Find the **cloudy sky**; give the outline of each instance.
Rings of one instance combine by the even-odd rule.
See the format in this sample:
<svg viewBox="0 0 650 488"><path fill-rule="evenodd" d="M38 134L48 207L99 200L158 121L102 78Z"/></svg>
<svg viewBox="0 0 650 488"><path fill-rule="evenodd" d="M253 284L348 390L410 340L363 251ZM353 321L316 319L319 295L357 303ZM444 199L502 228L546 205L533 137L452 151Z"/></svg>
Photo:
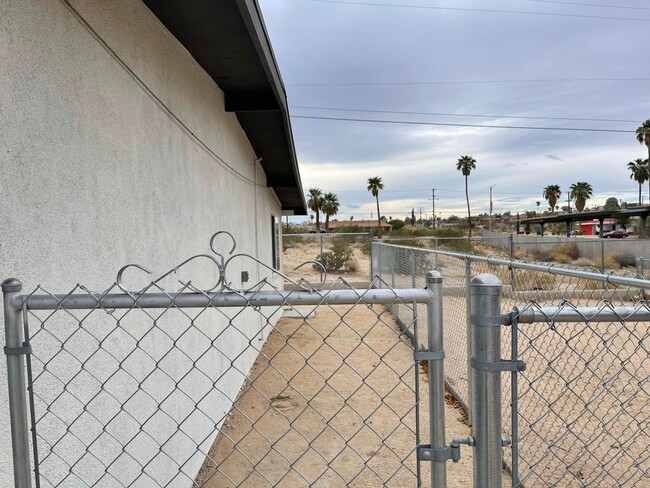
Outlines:
<svg viewBox="0 0 650 488"><path fill-rule="evenodd" d="M478 162L469 179L472 212L489 210L489 187L493 185L494 212L534 210L545 186L557 183L565 194L570 184L584 180L592 185L595 195L588 205L602 205L609 195L629 201L638 200L638 185L628 177L627 161L647 157L647 148L638 144L633 131L650 116L650 1L638 0L259 0L287 91L296 146L304 188L316 187L337 193L342 206L338 219L370 218L375 203L366 189L367 177L381 176L386 187L380 196L383 215L403 218L414 208L431 215L431 189L436 188L436 213L443 217L465 213L463 176L454 168L460 155L472 155ZM470 127L464 124L610 130L601 132ZM330 120L322 118L401 121L409 124Z"/></svg>

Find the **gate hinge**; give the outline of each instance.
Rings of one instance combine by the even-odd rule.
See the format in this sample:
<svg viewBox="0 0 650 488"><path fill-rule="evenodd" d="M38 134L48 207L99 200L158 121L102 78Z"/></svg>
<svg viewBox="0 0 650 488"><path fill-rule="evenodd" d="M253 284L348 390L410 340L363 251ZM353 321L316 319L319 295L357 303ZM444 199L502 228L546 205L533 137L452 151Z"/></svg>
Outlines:
<svg viewBox="0 0 650 488"><path fill-rule="evenodd" d="M30 343L26 343L21 347L12 347L4 346L4 354L8 356L17 355L27 355L32 353L32 349Z"/></svg>
<svg viewBox="0 0 650 488"><path fill-rule="evenodd" d="M444 360L445 356L445 351L414 351L414 359L416 362L421 361L433 360L431 361L439 360Z"/></svg>
<svg viewBox="0 0 650 488"><path fill-rule="evenodd" d="M475 358L470 358L470 366L475 369L480 371L495 372L520 372L525 371L526 367L525 362L518 360L504 360L493 362L482 361Z"/></svg>
<svg viewBox="0 0 650 488"><path fill-rule="evenodd" d="M459 439L457 438L453 439L449 446L446 446L442 448L433 448L429 445L422 445L418 446L418 459L426 461L441 463L451 460L456 463L460 460L461 456L460 445L465 444L471 446L475 444L473 436L463 439Z"/></svg>

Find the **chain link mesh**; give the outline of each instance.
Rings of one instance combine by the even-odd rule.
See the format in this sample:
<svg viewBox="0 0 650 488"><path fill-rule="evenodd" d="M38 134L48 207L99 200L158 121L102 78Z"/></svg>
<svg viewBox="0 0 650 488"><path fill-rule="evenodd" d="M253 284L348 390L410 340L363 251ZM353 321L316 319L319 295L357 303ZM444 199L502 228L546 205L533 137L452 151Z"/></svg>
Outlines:
<svg viewBox="0 0 650 488"><path fill-rule="evenodd" d="M362 233L321 233L319 234L284 234L282 243L283 253L283 270L286 275L296 280L303 278L315 283L324 281L330 283L342 275L348 282L362 284L366 287L371 278L370 273L370 249L371 235ZM304 264L308 259L320 262L323 266L327 274L323 273L321 268L313 264Z"/></svg>
<svg viewBox="0 0 650 488"><path fill-rule="evenodd" d="M518 325L516 357L527 364L527 371L519 374L517 403L520 438L515 447L518 451L520 486L616 486L631 487L650 486L648 447L650 443L648 383L650 338L649 323L623 319L595 325L586 319L575 323L560 323L539 315L539 323ZM518 267L517 263L468 254L457 254L431 249L373 243L373 271L387 283L406 283L415 276L415 286L423 286L415 271L419 263L443 273L443 304L445 352L445 381L463 404L468 405L467 329L468 311L468 279L482 273L495 274L504 284L501 295L502 311L509 311L523 303L536 308L551 306L579 310L594 306L604 312L614 307L635 305L646 308L644 288L627 285L617 285L584 273L585 268L568 265L548 267ZM503 381L503 426L506 434L511 435L511 390L509 381ZM509 329L504 329L502 336L502 358L512 358L512 337ZM510 465L512 461L511 449L506 449L503 456ZM620 275L637 276L634 270L619 271ZM426 338L426 330L420 330L419 337Z"/></svg>
<svg viewBox="0 0 650 488"><path fill-rule="evenodd" d="M399 306L401 319L408 329L415 327L417 310L395 290L384 298L385 304L367 305L363 296L370 290L356 290L339 279L332 287L349 291L349 304L326 304L329 291L301 290L281 293L268 283L249 293L227 291L215 295L199 291L188 282L178 293L168 293L156 282L133 296L134 304L126 308L112 308L101 301L113 293L125 294L119 283L101 295L79 286L66 295L54 295L38 287L26 301L43 297L57 300L52 310L25 308L26 335L32 347L31 364L35 427L39 456L34 465L42 486L193 486L214 487L237 486L418 486L416 415L418 406L427 409L428 399L417 400L415 393L418 370L413 359L413 346L387 309ZM191 309L178 305L184 295L204 296L206 305ZM247 298L245 306L228 308L216 304L233 298ZM79 310L67 305L92 297L93 306ZM317 305L299 306L305 293L316 298ZM428 429L428 415L419 420L422 429ZM154 295L167 304L153 307Z"/></svg>

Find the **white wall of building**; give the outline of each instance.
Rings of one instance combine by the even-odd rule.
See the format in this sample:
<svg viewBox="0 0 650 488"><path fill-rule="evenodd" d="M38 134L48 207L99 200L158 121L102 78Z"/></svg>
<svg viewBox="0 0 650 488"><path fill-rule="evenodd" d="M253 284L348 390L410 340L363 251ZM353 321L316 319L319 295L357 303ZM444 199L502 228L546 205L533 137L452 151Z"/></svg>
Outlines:
<svg viewBox="0 0 650 488"><path fill-rule="evenodd" d="M125 263L140 263L160 274L192 255L209 252L208 240L216 230L227 230L237 237L238 251L255 255L271 264L271 214L280 215L280 205L272 190L265 187L265 176L234 113L224 113L222 91L139 0L69 0L1 0L0 5L0 161L0 278L17 277L23 281L25 291L32 291L38 283L50 292L65 292L79 282L93 290L105 290L115 279L115 273ZM13 484L7 399L6 364L0 366L0 487ZM189 274L198 287L214 281L214 270L208 266L195 266ZM262 323L257 315L250 314L246 334L256 333ZM231 377L223 387L231 395L236 394L242 379ZM267 274L257 266L241 265L251 272L251 284ZM233 350L246 346L246 338L232 336L228 345ZM142 277L133 271L126 278L136 289L143 283ZM183 467L189 474L197 469L202 459L196 458ZM254 353L240 358L242 368L254 361ZM224 327L217 322L205 327Z"/></svg>

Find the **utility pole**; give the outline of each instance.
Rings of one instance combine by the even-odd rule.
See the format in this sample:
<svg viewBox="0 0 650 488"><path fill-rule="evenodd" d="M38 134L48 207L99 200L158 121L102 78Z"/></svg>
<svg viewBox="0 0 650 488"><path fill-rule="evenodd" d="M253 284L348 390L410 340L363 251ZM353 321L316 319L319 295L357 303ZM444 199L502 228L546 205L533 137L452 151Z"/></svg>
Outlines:
<svg viewBox="0 0 650 488"><path fill-rule="evenodd" d="M422 207L419 207L419 220L421 226L422 224Z"/></svg>
<svg viewBox="0 0 650 488"><path fill-rule="evenodd" d="M432 189L432 216L433 214L432 221L432 229L435 230L436 228L435 206L435 189Z"/></svg>
<svg viewBox="0 0 650 488"><path fill-rule="evenodd" d="M497 185L496 184L492 184L489 189L490 193L489 204L489 230L491 233L492 229L492 217L493 207L492 192L492 188Z"/></svg>

